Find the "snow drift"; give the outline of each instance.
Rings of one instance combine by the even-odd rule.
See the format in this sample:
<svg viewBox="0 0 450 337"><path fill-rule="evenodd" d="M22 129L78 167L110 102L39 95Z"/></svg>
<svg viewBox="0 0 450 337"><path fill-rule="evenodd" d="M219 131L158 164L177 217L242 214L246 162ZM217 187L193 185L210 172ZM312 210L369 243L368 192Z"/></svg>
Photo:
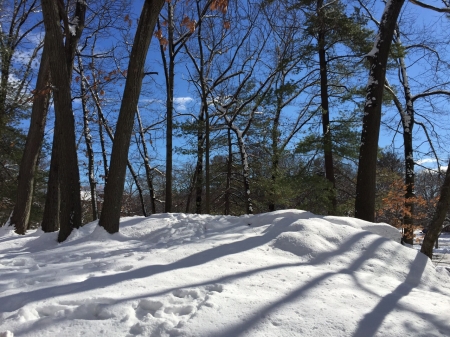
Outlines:
<svg viewBox="0 0 450 337"><path fill-rule="evenodd" d="M147 217L122 218L120 233L111 236L93 222L74 231L66 242L57 244L57 233L46 234L38 230L24 236L15 235L10 228L0 227L0 336L179 336L403 336L450 336L450 276L444 268L437 269L423 254L399 244L400 235L396 229L386 224L375 224L351 218L318 216L305 211L288 210L242 217L177 214L160 214Z"/></svg>

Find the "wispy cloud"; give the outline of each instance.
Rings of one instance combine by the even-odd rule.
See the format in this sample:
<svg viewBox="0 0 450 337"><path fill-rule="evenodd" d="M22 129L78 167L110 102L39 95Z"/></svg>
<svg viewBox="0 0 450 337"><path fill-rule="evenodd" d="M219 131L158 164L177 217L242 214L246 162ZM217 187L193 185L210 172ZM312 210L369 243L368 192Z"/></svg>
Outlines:
<svg viewBox="0 0 450 337"><path fill-rule="evenodd" d="M436 160L433 158L423 158L425 159L421 159L416 162L417 164L422 165L428 163L436 163Z"/></svg>
<svg viewBox="0 0 450 337"><path fill-rule="evenodd" d="M175 97L174 100L174 104L175 104L177 109L183 111L187 109L187 104L188 104L193 101L193 98L191 97Z"/></svg>

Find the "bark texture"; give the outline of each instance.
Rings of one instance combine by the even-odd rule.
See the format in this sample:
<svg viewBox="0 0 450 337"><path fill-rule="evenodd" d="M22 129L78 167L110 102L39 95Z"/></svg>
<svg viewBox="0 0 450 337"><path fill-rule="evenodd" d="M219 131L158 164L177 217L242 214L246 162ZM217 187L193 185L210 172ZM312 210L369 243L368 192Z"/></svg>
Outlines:
<svg viewBox="0 0 450 337"><path fill-rule="evenodd" d="M144 66L149 46L156 22L165 0L145 0L139 21L130 57L127 77L120 111L115 133L111 157L111 163L108 178L105 189L104 203L99 223L99 225L103 227L110 233L115 233L119 231L119 227L122 197L124 186L129 147L135 114L142 86L142 82L144 74Z"/></svg>
<svg viewBox="0 0 450 337"><path fill-rule="evenodd" d="M363 126L361 137L361 143L357 179L355 209L355 217L368 221L374 222L375 212L376 168L378 145L381 116L382 99L384 87L387 61L394 32L399 14L405 0L392 0L387 2L380 22L379 31L373 49L367 56L370 63L369 79L366 91L366 100L364 109Z"/></svg>
<svg viewBox="0 0 450 337"><path fill-rule="evenodd" d="M59 163L58 180L60 188L60 206L59 215L60 229L58 240L60 242L64 241L70 234L73 228L78 228L81 224L81 213L80 186L75 134L75 124L71 102L70 69L67 62L60 23L60 15L57 4L53 1L49 0L42 0L42 7L46 32L46 38L45 43L48 48L51 66L51 75L53 87L53 93L55 109L55 139L57 143L57 158Z"/></svg>
<svg viewBox="0 0 450 337"><path fill-rule="evenodd" d="M15 226L15 230L17 234L25 234L28 226L32 202L35 173L41 148L43 141L50 96L49 79L50 81L49 55L46 47L44 46L41 59L36 86L34 93L30 124L26 142L19 170L18 185L16 201L12 216L11 215L10 225Z"/></svg>

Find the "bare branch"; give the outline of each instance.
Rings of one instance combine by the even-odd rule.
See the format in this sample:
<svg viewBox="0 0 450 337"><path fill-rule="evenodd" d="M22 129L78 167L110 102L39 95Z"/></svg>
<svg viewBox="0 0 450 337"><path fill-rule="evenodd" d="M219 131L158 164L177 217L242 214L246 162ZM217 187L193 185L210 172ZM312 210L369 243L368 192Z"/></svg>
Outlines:
<svg viewBox="0 0 450 337"><path fill-rule="evenodd" d="M437 12L444 13L450 13L450 8L440 8L429 5L417 0L410 0L410 2L418 6L425 8L430 9Z"/></svg>

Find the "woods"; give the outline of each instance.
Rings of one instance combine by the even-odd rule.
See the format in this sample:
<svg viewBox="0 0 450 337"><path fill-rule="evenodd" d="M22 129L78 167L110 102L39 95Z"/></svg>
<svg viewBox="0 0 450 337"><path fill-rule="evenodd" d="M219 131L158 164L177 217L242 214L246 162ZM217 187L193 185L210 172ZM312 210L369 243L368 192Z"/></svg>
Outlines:
<svg viewBox="0 0 450 337"><path fill-rule="evenodd" d="M442 163L448 160L447 106L450 95L448 44L441 28L448 26L447 9L415 1L392 0L382 6L364 1L261 0L256 2L229 0L111 2L23 0L1 2L1 13L0 154L1 220L23 235L29 228L40 226L45 232L59 231L58 241L65 241L73 229L95 220L111 234L119 231L120 216L178 212L235 215L267 212L291 208L304 209L318 214L352 216L368 221L385 222L403 229L403 241L414 245L414 230L431 227L425 246L431 248L442 230L448 209L448 177ZM434 19L433 27L419 20L423 15ZM431 258L429 248L423 250Z"/></svg>

